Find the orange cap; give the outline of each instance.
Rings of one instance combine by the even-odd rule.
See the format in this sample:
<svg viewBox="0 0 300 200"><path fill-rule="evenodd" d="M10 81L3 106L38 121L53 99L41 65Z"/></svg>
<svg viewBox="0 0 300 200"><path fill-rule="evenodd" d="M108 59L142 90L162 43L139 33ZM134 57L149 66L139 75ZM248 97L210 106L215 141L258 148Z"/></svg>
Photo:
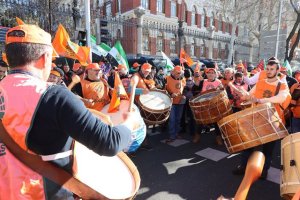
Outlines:
<svg viewBox="0 0 300 200"><path fill-rule="evenodd" d="M90 63L86 68L86 70L93 69L100 70L100 67L98 63Z"/></svg>
<svg viewBox="0 0 300 200"><path fill-rule="evenodd" d="M81 67L81 64L79 63L74 63L73 66L73 70L76 71Z"/></svg>
<svg viewBox="0 0 300 200"><path fill-rule="evenodd" d="M244 65L241 63L237 64L236 68L239 69L237 68L242 69L244 68Z"/></svg>
<svg viewBox="0 0 300 200"><path fill-rule="evenodd" d="M61 77L61 75L58 71L54 70L51 70L50 74L52 74L58 77Z"/></svg>
<svg viewBox="0 0 300 200"><path fill-rule="evenodd" d="M136 68L140 66L140 64L136 62L134 63L133 64L133 68Z"/></svg>
<svg viewBox="0 0 300 200"><path fill-rule="evenodd" d="M142 66L142 70L151 72L152 65L148 63L144 63Z"/></svg>
<svg viewBox="0 0 300 200"><path fill-rule="evenodd" d="M174 67L173 71L176 72L183 72L183 68L180 66L178 65Z"/></svg>
<svg viewBox="0 0 300 200"><path fill-rule="evenodd" d="M217 70L214 68L206 68L205 71L206 73L212 70L213 71L216 73L217 73Z"/></svg>
<svg viewBox="0 0 300 200"><path fill-rule="evenodd" d="M121 64L119 64L117 69L119 70L117 71L126 70L127 72L127 67L125 65Z"/></svg>
<svg viewBox="0 0 300 200"><path fill-rule="evenodd" d="M31 43L42 44L52 46L51 41L51 35L36 25L25 24L23 25L19 25L15 27L9 29L6 34L6 44L15 43Z"/></svg>

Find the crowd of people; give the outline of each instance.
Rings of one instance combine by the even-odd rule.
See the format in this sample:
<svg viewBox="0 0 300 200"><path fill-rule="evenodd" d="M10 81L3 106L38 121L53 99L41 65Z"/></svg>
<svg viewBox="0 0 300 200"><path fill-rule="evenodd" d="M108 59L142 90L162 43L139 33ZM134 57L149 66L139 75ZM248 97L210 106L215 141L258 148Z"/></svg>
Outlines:
<svg viewBox="0 0 300 200"><path fill-rule="evenodd" d="M287 69L281 66L277 58L273 57L269 59L265 70L255 69L249 73L241 62L234 66L227 68L222 73L218 68L217 64L212 62L205 65L198 63L192 68L184 65L176 66L166 74L166 70L147 63L140 64L136 62L129 69L124 65L113 66L105 60L85 66L75 63L71 67L67 63L58 63L52 62L52 48L50 35L34 25L20 25L9 30L6 39L6 51L8 62L0 61L0 77L1 93L5 99L5 108L1 107L3 112L2 117L2 123L9 133L24 150L40 155L58 154L67 152L72 144L70 138L75 139L101 155L113 155L127 147L130 142L130 132L133 128L130 114L125 115L124 122L117 126L111 127L110 115L100 114L100 120L92 115L86 108L100 111L111 102L114 88L115 72L117 72L126 91L130 94L131 89L135 87L135 102L141 94L146 94L152 90L160 90L168 94L172 100L172 104L168 121L162 127L167 128L166 143L171 143L182 137L182 133L185 132L193 136L193 143L201 143L201 133L209 132L211 127L215 127L216 145L224 145L217 123L206 125L197 124L194 118L192 110L189 104L189 99L212 90L226 90L234 113L242 110L242 102L247 101L255 103L273 103L279 115L291 133L300 132L300 71L295 71L292 77L287 74ZM44 190L48 196L63 195L71 195L61 187L18 163L0 167L7 181L5 186L1 179L0 186L10 191L12 199L18 199L13 191L22 188L23 180L28 179L28 188L33 187L37 191ZM266 163L261 177L266 179L271 163L275 142L270 142L263 145L263 152L266 157ZM247 161L252 149L243 151L240 164L233 170L233 174L244 174ZM26 172L20 182L15 182L15 175L7 172L9 167L17 171L17 167L26 168ZM71 161L67 155L63 160L50 160L69 171ZM147 136L140 148L149 150L153 149ZM38 181L43 184L33 185L29 179ZM7 158L6 163L17 162L11 158ZM39 193L31 194L38 199ZM105 74L103 68L111 69ZM6 184L12 181L16 184ZM10 69L7 76L8 64ZM16 54L22 51L22 55Z"/></svg>

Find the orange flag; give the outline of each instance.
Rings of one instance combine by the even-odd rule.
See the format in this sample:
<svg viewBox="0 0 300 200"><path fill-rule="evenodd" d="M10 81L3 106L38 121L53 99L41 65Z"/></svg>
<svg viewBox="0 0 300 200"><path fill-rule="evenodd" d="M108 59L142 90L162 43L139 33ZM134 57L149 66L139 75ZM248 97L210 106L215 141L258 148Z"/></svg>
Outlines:
<svg viewBox="0 0 300 200"><path fill-rule="evenodd" d="M20 25L24 25L25 24L20 18L16 17L17 24Z"/></svg>
<svg viewBox="0 0 300 200"><path fill-rule="evenodd" d="M60 24L58 27L57 31L54 38L52 42L52 45L58 54L61 56L77 60L83 65L86 65L91 62L89 59L90 48L88 47L81 47L77 44L71 41L69 35L64 27Z"/></svg>
<svg viewBox="0 0 300 200"><path fill-rule="evenodd" d="M183 48L181 48L180 55L180 61L181 63L186 62L189 67L190 67L192 66L194 62L189 55L185 52Z"/></svg>
<svg viewBox="0 0 300 200"><path fill-rule="evenodd" d="M114 77L114 89L112 94L112 98L109 106L108 113L116 112L119 110L120 100L121 95L127 99L128 99L128 96L120 79L118 72L115 72Z"/></svg>

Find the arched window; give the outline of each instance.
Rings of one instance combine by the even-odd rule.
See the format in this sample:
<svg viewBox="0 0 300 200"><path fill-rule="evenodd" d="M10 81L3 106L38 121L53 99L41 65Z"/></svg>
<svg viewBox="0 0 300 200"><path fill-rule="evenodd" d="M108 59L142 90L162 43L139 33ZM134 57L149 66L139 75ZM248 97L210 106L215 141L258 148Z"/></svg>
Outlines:
<svg viewBox="0 0 300 200"><path fill-rule="evenodd" d="M194 6L192 10L191 17L191 25L196 25L196 7Z"/></svg>
<svg viewBox="0 0 300 200"><path fill-rule="evenodd" d="M215 22L215 16L213 12L211 12L210 21L210 26L214 26Z"/></svg>
<svg viewBox="0 0 300 200"><path fill-rule="evenodd" d="M149 35L148 30L144 30L143 33L143 51L149 51L150 47L149 49Z"/></svg>
<svg viewBox="0 0 300 200"><path fill-rule="evenodd" d="M170 43L170 53L172 54L176 54L176 38L174 34L172 32Z"/></svg>
<svg viewBox="0 0 300 200"><path fill-rule="evenodd" d="M206 11L204 9L203 12L204 10L203 14L204 12L203 19L201 20L204 20L200 23L203 24L203 27L207 27L207 18L208 16Z"/></svg>
<svg viewBox="0 0 300 200"><path fill-rule="evenodd" d="M192 39L191 47L190 50L190 54L191 56L195 56L195 49L196 43L194 39Z"/></svg>
<svg viewBox="0 0 300 200"><path fill-rule="evenodd" d="M158 32L156 40L156 52L164 51L163 50L163 34L160 32Z"/></svg>
<svg viewBox="0 0 300 200"><path fill-rule="evenodd" d="M219 18L218 25L218 29L222 31L223 29L222 24L223 26L222 20L223 22L222 17L222 16L220 13Z"/></svg>
<svg viewBox="0 0 300 200"><path fill-rule="evenodd" d="M145 9L149 10L149 0L141 0L141 6Z"/></svg>

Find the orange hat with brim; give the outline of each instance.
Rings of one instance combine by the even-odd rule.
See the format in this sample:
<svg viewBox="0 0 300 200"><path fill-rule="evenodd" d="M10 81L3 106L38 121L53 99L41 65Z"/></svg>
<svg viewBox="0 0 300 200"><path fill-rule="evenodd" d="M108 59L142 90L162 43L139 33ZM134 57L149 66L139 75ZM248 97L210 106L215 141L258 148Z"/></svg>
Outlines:
<svg viewBox="0 0 300 200"><path fill-rule="evenodd" d="M141 65L140 64L136 62L133 64L133 68L137 68Z"/></svg>
<svg viewBox="0 0 300 200"><path fill-rule="evenodd" d="M61 75L58 71L54 70L51 70L50 74L52 74L58 77L61 77Z"/></svg>
<svg viewBox="0 0 300 200"><path fill-rule="evenodd" d="M210 71L215 71L213 72L217 73L217 70L214 68L206 68L205 71L206 73Z"/></svg>
<svg viewBox="0 0 300 200"><path fill-rule="evenodd" d="M244 65L240 63L241 64L239 64L235 67L238 69L243 69L244 67Z"/></svg>
<svg viewBox="0 0 300 200"><path fill-rule="evenodd" d="M81 64L79 63L74 63L73 66L73 70L75 71L79 70L79 69L81 66Z"/></svg>
<svg viewBox="0 0 300 200"><path fill-rule="evenodd" d="M178 65L174 67L173 71L176 72L183 72L183 68L180 66Z"/></svg>
<svg viewBox="0 0 300 200"><path fill-rule="evenodd" d="M151 72L152 65L148 63L144 63L141 68L142 68L142 70Z"/></svg>
<svg viewBox="0 0 300 200"><path fill-rule="evenodd" d="M98 63L90 63L86 68L86 70L92 69L99 70L100 70L100 67Z"/></svg>
<svg viewBox="0 0 300 200"><path fill-rule="evenodd" d="M15 43L31 43L42 44L52 46L51 39L51 35L39 27L35 25L25 24L21 25L19 25L15 27L9 29L6 34L6 44Z"/></svg>

